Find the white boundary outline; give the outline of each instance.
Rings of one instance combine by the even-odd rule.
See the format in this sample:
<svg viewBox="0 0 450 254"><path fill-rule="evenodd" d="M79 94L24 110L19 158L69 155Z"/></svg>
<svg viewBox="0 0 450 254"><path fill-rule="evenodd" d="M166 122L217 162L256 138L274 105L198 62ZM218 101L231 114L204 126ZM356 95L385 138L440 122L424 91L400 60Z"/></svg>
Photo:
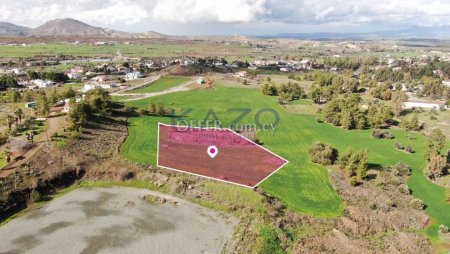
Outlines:
<svg viewBox="0 0 450 254"><path fill-rule="evenodd" d="M206 127L200 127L184 126L167 124L158 122L157 151L157 159L156 157L157 167L163 168L171 170L196 176L203 177L208 179L236 185L253 189L259 185L278 171L287 164L290 162L288 160L278 155L264 147L241 135L233 131L232 129L228 128ZM159 143L160 125L172 127L186 128L205 129L227 130L236 135L250 142L268 152L285 161L285 163L283 164L255 185L251 186L234 182L221 179L207 176L194 173L181 170L160 165L159 162Z"/></svg>

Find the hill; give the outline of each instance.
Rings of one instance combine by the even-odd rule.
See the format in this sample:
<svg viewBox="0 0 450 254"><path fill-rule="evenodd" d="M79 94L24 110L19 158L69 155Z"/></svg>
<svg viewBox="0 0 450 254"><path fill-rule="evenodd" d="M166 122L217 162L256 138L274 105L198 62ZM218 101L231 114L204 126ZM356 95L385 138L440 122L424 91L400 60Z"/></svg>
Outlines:
<svg viewBox="0 0 450 254"><path fill-rule="evenodd" d="M5 22L0 22L0 36L24 36L28 34L31 29L31 28L19 26L11 23Z"/></svg>
<svg viewBox="0 0 450 254"><path fill-rule="evenodd" d="M119 32L114 30L91 26L80 21L72 19L54 19L56 20L51 20L40 26L32 30L30 34L35 36L44 37L57 37L80 36L112 36L116 37L123 36L127 36L127 33Z"/></svg>

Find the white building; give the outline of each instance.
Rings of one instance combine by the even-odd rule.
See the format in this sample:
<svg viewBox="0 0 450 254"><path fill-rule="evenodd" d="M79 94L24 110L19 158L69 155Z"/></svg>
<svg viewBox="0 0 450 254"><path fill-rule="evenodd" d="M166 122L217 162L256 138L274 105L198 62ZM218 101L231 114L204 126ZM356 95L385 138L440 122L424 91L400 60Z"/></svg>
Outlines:
<svg viewBox="0 0 450 254"><path fill-rule="evenodd" d="M71 79L80 79L82 78L82 74L75 72L71 72L67 74L68 78Z"/></svg>
<svg viewBox="0 0 450 254"><path fill-rule="evenodd" d="M447 108L446 107L444 104L435 102L431 102L415 101L408 101L403 103L403 109L412 109L416 108L429 109L435 109L437 110L443 107Z"/></svg>
<svg viewBox="0 0 450 254"><path fill-rule="evenodd" d="M143 75L142 75L140 71L136 71L128 73L125 76L125 80L133 80L137 79L142 78Z"/></svg>
<svg viewBox="0 0 450 254"><path fill-rule="evenodd" d="M244 79L242 78L247 78L248 76L248 75L247 71L238 71L240 72L236 72L235 75L236 77L240 78Z"/></svg>
<svg viewBox="0 0 450 254"><path fill-rule="evenodd" d="M102 82L90 81L92 82L85 83L83 89L84 92L88 92L87 91L99 88L106 89L110 89L116 87L117 87L117 85L116 83L111 81L107 82Z"/></svg>
<svg viewBox="0 0 450 254"><path fill-rule="evenodd" d="M40 88L48 88L53 86L54 82L47 80L35 79L37 80L32 80L32 83Z"/></svg>
<svg viewBox="0 0 450 254"><path fill-rule="evenodd" d="M69 112L70 108L70 99L65 99L64 101L64 105L62 110L61 112L65 113ZM82 98L76 98L75 101L77 104L81 102L82 99L84 99L84 97Z"/></svg>
<svg viewBox="0 0 450 254"><path fill-rule="evenodd" d="M391 58L387 60L388 66L391 67L396 67L398 65L398 61L395 59Z"/></svg>

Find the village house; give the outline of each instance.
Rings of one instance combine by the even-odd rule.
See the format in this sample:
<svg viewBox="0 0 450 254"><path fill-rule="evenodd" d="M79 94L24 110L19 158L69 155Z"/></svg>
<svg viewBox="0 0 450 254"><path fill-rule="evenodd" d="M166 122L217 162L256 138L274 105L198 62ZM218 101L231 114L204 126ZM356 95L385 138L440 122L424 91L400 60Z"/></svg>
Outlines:
<svg viewBox="0 0 450 254"><path fill-rule="evenodd" d="M34 79L36 80L32 80L31 83L40 88L48 88L53 86L55 82L48 80Z"/></svg>
<svg viewBox="0 0 450 254"><path fill-rule="evenodd" d="M85 83L83 89L84 92L88 92L87 91L99 88L106 89L110 89L118 86L117 85L115 82L111 81L100 82L94 81L90 81L92 82Z"/></svg>
<svg viewBox="0 0 450 254"><path fill-rule="evenodd" d="M396 67L398 65L398 61L395 59L391 58L387 60L388 66L390 68Z"/></svg>
<svg viewBox="0 0 450 254"><path fill-rule="evenodd" d="M125 76L125 80L129 81L132 80L138 79L143 77L143 76L140 71L136 71L128 73Z"/></svg>
<svg viewBox="0 0 450 254"><path fill-rule="evenodd" d="M101 75L93 78L88 82L84 84L83 91L86 92L90 90L97 89L97 88L110 89L116 87L117 87L117 85L109 76Z"/></svg>
<svg viewBox="0 0 450 254"><path fill-rule="evenodd" d="M64 105L62 111L60 112L66 113L70 111L70 99L65 99L64 101ZM84 98L76 98L75 100L75 104L76 102L77 104L81 102Z"/></svg>
<svg viewBox="0 0 450 254"><path fill-rule="evenodd" d="M68 74L67 72L67 77L70 79L80 79L82 78L82 74L75 72L69 72Z"/></svg>
<svg viewBox="0 0 450 254"><path fill-rule="evenodd" d="M76 73L83 74L84 72L84 68L80 66L77 66L70 69L71 74L72 73Z"/></svg>
<svg viewBox="0 0 450 254"><path fill-rule="evenodd" d="M289 72L293 70L289 67L281 67L280 70L282 72Z"/></svg>
<svg viewBox="0 0 450 254"><path fill-rule="evenodd" d="M244 79L248 77L248 75L247 71L238 71L240 72L236 72L234 75L239 78Z"/></svg>
<svg viewBox="0 0 450 254"><path fill-rule="evenodd" d="M447 107L444 103L438 102L429 102L421 101L409 100L403 103L403 109L413 109L417 108L428 109L435 109L437 110L443 108L447 108Z"/></svg>
<svg viewBox="0 0 450 254"><path fill-rule="evenodd" d="M312 68L312 64L309 59L304 59L302 60L296 64L295 65L300 69L305 69L310 70Z"/></svg>

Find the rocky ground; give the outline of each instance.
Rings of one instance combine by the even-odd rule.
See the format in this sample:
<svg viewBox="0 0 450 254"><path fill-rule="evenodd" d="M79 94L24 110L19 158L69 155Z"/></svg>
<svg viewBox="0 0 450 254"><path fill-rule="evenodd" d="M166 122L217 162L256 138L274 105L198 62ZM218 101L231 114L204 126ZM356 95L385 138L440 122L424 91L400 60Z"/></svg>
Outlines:
<svg viewBox="0 0 450 254"><path fill-rule="evenodd" d="M424 212L410 207L412 196L405 191L406 176L399 175L391 169L376 173L372 180L364 181L361 186L351 187L346 179L337 168L331 176L332 184L343 200L346 212L340 217L326 219L297 214L285 207L276 199L266 194L260 189L253 191L245 188L212 182L203 178L195 177L125 161L121 157L119 152L120 146L127 136L126 117L96 117L85 129L81 139L71 140L63 147L53 144L44 148L30 161L1 184L2 192L0 203L3 219L27 206L31 190L35 189L44 194L49 194L80 181L110 181L120 183L127 180L143 183L148 187L218 210L232 214L240 219L232 240L226 249L226 253L244 253L284 251L298 253L432 253L431 242L417 232L426 226L428 219Z"/></svg>

